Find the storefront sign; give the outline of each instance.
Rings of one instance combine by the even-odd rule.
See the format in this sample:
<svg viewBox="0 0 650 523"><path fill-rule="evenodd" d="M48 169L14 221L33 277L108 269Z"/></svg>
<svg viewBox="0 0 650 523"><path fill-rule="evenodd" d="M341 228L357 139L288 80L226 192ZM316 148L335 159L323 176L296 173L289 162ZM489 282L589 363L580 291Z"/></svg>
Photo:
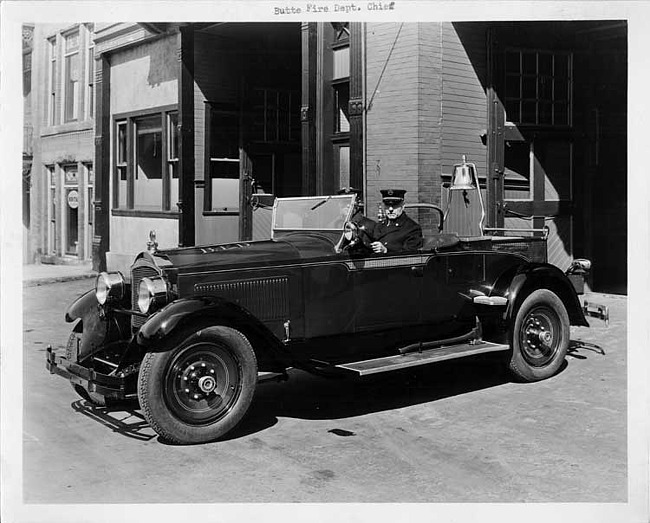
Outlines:
<svg viewBox="0 0 650 523"><path fill-rule="evenodd" d="M67 202L70 208L74 209L78 208L79 204L79 195L78 191L74 190L73 190L68 193L67 198Z"/></svg>

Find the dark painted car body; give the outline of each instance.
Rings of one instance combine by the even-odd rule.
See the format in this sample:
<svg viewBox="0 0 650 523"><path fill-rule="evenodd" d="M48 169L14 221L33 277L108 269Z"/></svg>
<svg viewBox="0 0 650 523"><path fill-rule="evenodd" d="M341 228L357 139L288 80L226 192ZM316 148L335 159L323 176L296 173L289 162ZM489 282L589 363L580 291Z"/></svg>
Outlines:
<svg viewBox="0 0 650 523"><path fill-rule="evenodd" d="M341 227L284 228L274 219L274 237L268 240L142 252L136 257L122 292L100 305L91 291L72 304L66 313L66 321L77 321L77 335L65 358L49 352L48 369L68 378L83 391L114 398L135 396L140 363L147 354L173 351L187 332L221 324L237 330L250 342L256 356L258 376L283 375L291 367L317 372L333 370L372 372L361 368L389 369L428 362L426 358L398 359L431 347L445 348L440 360L482 351L504 351L512 344L513 324L524 299L540 288L551 292L561 300L572 325L588 325L572 283L562 271L546 262L545 237L488 236L461 238L452 233L436 233L425 239L422 249L410 252L375 254L365 248L347 248ZM168 284L156 311L145 313L138 311L138 290L143 278L161 278ZM356 364L371 361L370 367Z"/></svg>

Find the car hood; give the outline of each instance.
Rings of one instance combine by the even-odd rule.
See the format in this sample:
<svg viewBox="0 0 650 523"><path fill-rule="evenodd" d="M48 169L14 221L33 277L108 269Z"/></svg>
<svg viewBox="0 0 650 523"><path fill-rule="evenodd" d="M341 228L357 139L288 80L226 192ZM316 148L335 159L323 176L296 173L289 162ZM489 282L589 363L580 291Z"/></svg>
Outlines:
<svg viewBox="0 0 650 523"><path fill-rule="evenodd" d="M195 269L206 266L213 270L217 268L235 266L254 266L296 261L335 255L333 239L327 237L313 234L303 235L296 235L276 240L268 240L241 242L162 250L156 252L154 256L165 259L176 269L190 268Z"/></svg>

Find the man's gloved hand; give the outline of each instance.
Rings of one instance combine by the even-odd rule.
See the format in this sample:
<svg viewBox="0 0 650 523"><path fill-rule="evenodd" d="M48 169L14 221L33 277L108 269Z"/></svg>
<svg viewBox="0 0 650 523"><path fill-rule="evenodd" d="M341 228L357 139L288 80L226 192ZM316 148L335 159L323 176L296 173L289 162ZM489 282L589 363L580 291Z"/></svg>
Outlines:
<svg viewBox="0 0 650 523"><path fill-rule="evenodd" d="M374 253L385 253L388 251L387 250L386 246L382 243L378 241L373 241L370 245Z"/></svg>

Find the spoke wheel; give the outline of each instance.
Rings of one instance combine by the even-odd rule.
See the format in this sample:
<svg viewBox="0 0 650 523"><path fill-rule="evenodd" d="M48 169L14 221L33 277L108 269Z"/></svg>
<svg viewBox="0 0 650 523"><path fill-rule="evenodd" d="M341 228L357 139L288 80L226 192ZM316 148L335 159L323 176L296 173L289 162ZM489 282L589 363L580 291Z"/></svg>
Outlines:
<svg viewBox="0 0 650 523"><path fill-rule="evenodd" d="M555 374L563 363L567 352L570 338L570 330L568 314L564 305L557 295L547 289L540 289L530 294L523 302L517 313L511 336L512 355L509 367L516 377L525 381L535 381L547 378Z"/></svg>
<svg viewBox="0 0 650 523"><path fill-rule="evenodd" d="M184 444L199 443L215 440L225 435L239 423L246 413L252 401L257 381L257 363L254 351L247 339L241 332L224 325L187 332L180 344L166 352L146 354L141 365L138 383L138 397L145 417L154 430L162 437L171 442Z"/></svg>

